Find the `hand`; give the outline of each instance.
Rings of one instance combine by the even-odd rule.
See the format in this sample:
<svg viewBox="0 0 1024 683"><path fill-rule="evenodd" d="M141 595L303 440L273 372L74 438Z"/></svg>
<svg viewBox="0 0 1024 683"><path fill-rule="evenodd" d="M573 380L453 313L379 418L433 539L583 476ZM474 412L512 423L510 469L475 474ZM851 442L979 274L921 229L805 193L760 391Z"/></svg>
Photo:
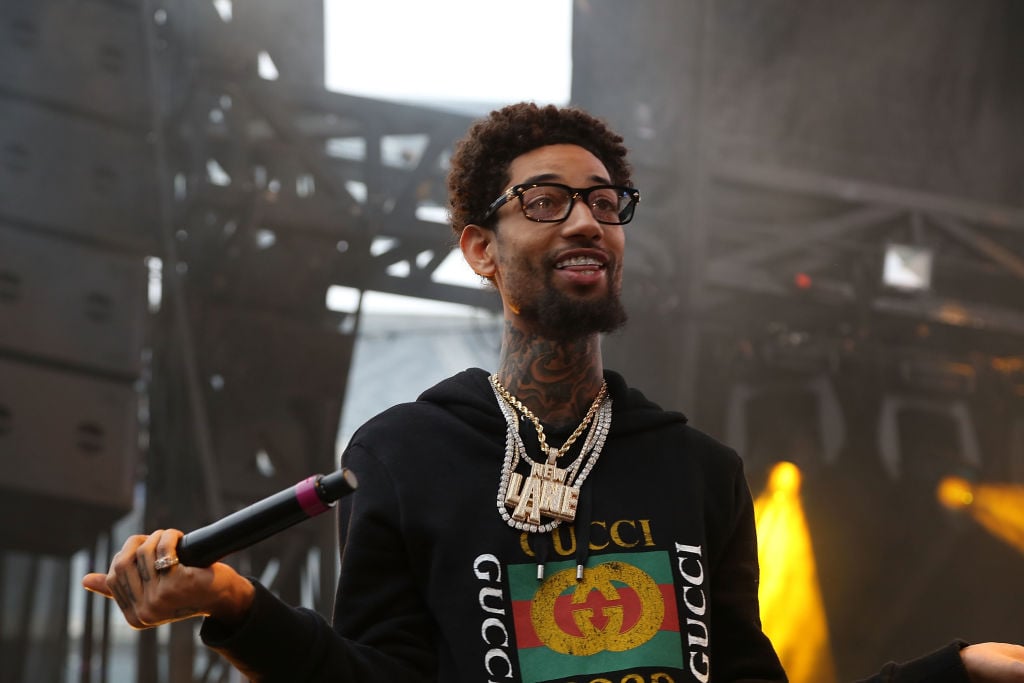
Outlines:
<svg viewBox="0 0 1024 683"><path fill-rule="evenodd" d="M1024 683L1024 647L1012 644L988 642L967 646L960 653L971 683Z"/></svg>
<svg viewBox="0 0 1024 683"><path fill-rule="evenodd" d="M154 566L158 558L176 558L175 551L183 533L177 530L159 530L147 536L138 535L128 538L119 552L114 556L108 574L88 573L81 582L84 588L115 600L126 620L133 628L142 629L197 616L210 616L229 624L242 622L252 604L254 589L251 583L226 564L216 563L208 568L196 568L177 564L158 570Z"/></svg>

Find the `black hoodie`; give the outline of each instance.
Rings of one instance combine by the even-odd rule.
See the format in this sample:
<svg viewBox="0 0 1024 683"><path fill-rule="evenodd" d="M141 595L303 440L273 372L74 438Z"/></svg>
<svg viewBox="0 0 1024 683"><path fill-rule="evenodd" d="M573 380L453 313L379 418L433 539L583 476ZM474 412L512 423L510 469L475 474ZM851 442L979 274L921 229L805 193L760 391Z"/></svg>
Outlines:
<svg viewBox="0 0 1024 683"><path fill-rule="evenodd" d="M507 428L484 371L471 368L424 392L417 402L395 406L367 422L353 437L341 461L359 477L359 489L340 506L341 565L333 627L311 611L287 607L258 585L255 605L246 623L230 634L208 619L202 637L256 681L590 682L783 681L785 677L774 650L760 628L757 598L758 569L752 503L737 454L689 426L682 414L661 410L614 373L605 372L614 411L607 442L583 489L576 520L543 535L514 530L500 517L496 503ZM915 666L948 681L965 681L954 647ZM884 680L900 680L905 667L888 667ZM535 434L523 429L528 450L536 444ZM537 564L544 564L545 580L537 580ZM582 580L577 580L576 563L585 564Z"/></svg>

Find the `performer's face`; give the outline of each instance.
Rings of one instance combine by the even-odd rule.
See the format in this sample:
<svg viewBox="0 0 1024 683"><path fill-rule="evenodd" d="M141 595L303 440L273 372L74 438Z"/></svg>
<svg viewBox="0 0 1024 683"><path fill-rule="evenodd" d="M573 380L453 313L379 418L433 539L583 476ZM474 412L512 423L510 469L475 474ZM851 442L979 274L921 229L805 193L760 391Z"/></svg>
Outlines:
<svg viewBox="0 0 1024 683"><path fill-rule="evenodd" d="M470 262L478 272L491 278L501 294L506 318L549 339L572 339L598 332L612 331L624 324L626 316L620 300L623 256L625 243L624 226L598 223L586 202L576 199L566 220L554 223L537 222L525 217L519 198L514 198L499 209L494 230L480 228L486 241L480 263ZM540 182L560 183L577 189L611 183L607 169L592 153L577 145L557 144L537 148L514 159L509 167L509 186Z"/></svg>

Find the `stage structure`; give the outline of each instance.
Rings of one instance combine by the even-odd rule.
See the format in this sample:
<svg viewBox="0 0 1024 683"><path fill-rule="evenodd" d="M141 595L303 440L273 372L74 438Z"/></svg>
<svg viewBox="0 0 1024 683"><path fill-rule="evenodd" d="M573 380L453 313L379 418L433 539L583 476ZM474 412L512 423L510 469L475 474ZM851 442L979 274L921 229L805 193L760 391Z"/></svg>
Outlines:
<svg viewBox="0 0 1024 683"><path fill-rule="evenodd" d="M1024 327L1023 150L1015 128L1024 117L1019 32L1024 26L1020 3L944 1L907 7L884 2L807 4L668 0L640 4L592 0L575 4L573 98L625 132L645 200L629 234L626 293L632 324L607 341L608 361L654 398L742 449L754 488L776 460L793 460L799 467L839 680L867 675L886 659L913 656L953 636L1020 640L1019 554L954 516L937 512L931 482L952 472L993 482L1024 477ZM84 548L93 568L107 564L113 522L135 509L135 528L196 527L335 464L334 441L361 310L328 311L325 292L339 285L494 308L492 294L435 283L431 276L452 246L443 216L445 158L470 119L463 114L326 93L323 88L322 9L318 2L139 0L13 0L0 9L0 133L0 503L35 521L0 530L0 683L59 679L70 649L73 681L111 681L110 605L90 599L79 641L68 643L76 625L36 616L67 613L69 557ZM287 598L329 614L335 574L334 528L327 514L232 558ZM228 666L195 645L194 624L180 624L139 637L135 681L232 681Z"/></svg>
<svg viewBox="0 0 1024 683"><path fill-rule="evenodd" d="M444 159L470 121L465 115L331 94L323 89L322 10L318 3L87 2L19 0L0 9L0 23L18 39L3 42L0 93L4 161L0 186L0 387L0 487L7 520L30 512L35 523L3 525L3 682L59 680L69 653L67 619L47 620L47 633L36 633L37 613L67 614L69 556L86 548L90 567L105 567L112 553L110 526L135 507L141 516L127 533L161 527L195 528L318 472L335 470L335 440L360 310L332 311L325 304L329 286L371 290L493 307L496 302L480 292L435 282L430 276L452 247L444 218ZM231 558L292 602L331 611L337 543L329 514ZM194 623L171 625L169 643L150 630L138 636L136 681L229 680L228 666L194 644ZM71 656L71 681L112 681L110 603L92 598Z"/></svg>
<svg viewBox="0 0 1024 683"><path fill-rule="evenodd" d="M133 509L139 462L139 386L145 371L141 353L146 343L146 256L155 245L148 227L155 193L152 158L144 137L148 106L137 12L123 12L102 3L37 3L15 0L0 7L0 227L0 511L5 522L0 527L0 681L59 680L68 643L69 554L92 545L113 522Z"/></svg>
<svg viewBox="0 0 1024 683"><path fill-rule="evenodd" d="M429 277L449 252L449 230L435 221L444 200L444 157L469 120L460 115L330 94L322 89L322 73L294 69L289 60L307 40L275 45L272 4L237 6L231 20L190 3L181 3L176 12L189 18L184 31L170 20L150 43L165 41L172 57L161 61L153 82L167 87L170 97L155 97L165 137L165 156L157 165L165 170L165 283L177 279L187 316L169 321L167 345L154 351L169 364L154 374L172 384L163 393L167 432L154 423L154 443L171 449L153 460L168 468L166 476L149 480L149 495L172 506L146 526L160 527L200 509L213 519L315 473L336 469L335 441L360 310L334 312L325 307L328 287L340 286L487 305L480 293L436 283ZM330 514L261 544L236 559L293 604L307 604L329 615L335 582L336 536ZM210 655L194 651L193 629L182 626L168 661L183 662L182 680L190 680L187 663ZM198 680L215 680L226 674L222 661L211 659ZM192 463L176 462L173 453L195 453ZM306 3L304 17L316 18L315 3ZM176 477L182 485L157 488Z"/></svg>

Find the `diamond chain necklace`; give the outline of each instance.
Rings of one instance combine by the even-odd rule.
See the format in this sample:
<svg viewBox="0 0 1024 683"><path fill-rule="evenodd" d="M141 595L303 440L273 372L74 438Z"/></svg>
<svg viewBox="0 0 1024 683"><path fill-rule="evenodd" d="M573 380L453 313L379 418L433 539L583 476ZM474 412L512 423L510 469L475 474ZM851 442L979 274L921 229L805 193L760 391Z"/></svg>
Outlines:
<svg viewBox="0 0 1024 683"><path fill-rule="evenodd" d="M599 391L582 421L561 447L557 449L548 446L544 429L540 421L532 411L506 389L498 379L496 374L491 374L490 380L493 387L504 400L516 408L521 414L532 422L536 431L541 451L547 458L548 464L554 464L557 459L566 453L590 423L607 394L607 383L603 380Z"/></svg>
<svg viewBox="0 0 1024 683"><path fill-rule="evenodd" d="M561 522L574 520L581 487L600 456L611 425L612 403L605 383L580 426L561 449L547 447L539 420L502 386L494 374L489 378L497 401L507 424L505 455L502 466L496 503L499 514L510 527L529 532L545 533L557 527ZM518 408L534 423L542 449L546 451L548 460L544 463L536 463L528 455L519 431ZM579 455L567 469L558 468L555 462L583 432L589 422L590 428ZM521 457L531 464L531 473L525 476L516 471ZM551 519L542 524L542 515Z"/></svg>

